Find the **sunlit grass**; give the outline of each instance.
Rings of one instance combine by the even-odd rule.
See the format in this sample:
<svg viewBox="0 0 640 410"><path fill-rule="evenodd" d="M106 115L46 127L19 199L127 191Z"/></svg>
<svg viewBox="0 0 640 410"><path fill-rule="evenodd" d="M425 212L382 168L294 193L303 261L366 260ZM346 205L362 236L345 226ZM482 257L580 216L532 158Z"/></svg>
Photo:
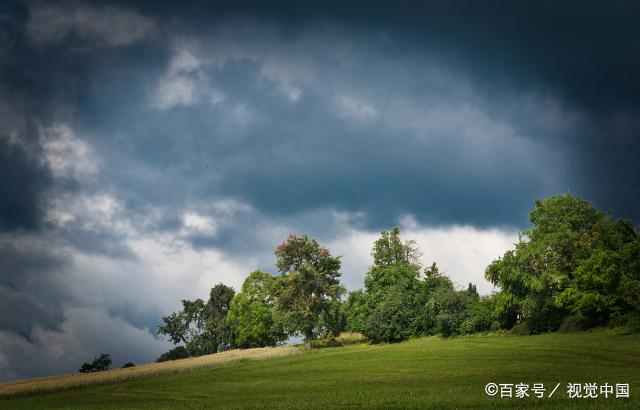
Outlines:
<svg viewBox="0 0 640 410"><path fill-rule="evenodd" d="M363 343L348 344L342 347L315 349L310 354L294 348L291 355L263 360L247 360L188 371L161 374L155 377L139 377L115 383L88 386L51 393L15 397L0 401L0 409L80 408L119 409L180 409L184 408L277 409L389 408L406 409L548 408L561 409L640 408L640 335L608 330L599 330L584 333L523 336L507 334L474 335L447 339L433 337L411 340L403 343L374 345ZM488 383L540 383L552 387L559 383L563 385L552 398L501 399L487 396L483 387ZM567 399L566 383L589 383L630 383L630 399Z"/></svg>
<svg viewBox="0 0 640 410"><path fill-rule="evenodd" d="M215 354L179 360L147 364L121 369L116 369L94 373L74 374L42 378L23 380L0 384L0 397L24 394L29 394L62 390L90 385L118 382L134 378L155 376L163 374L188 371L199 369L232 364L245 360L259 360L296 354L300 354L299 350L294 347L287 347L283 346L240 350L232 350Z"/></svg>

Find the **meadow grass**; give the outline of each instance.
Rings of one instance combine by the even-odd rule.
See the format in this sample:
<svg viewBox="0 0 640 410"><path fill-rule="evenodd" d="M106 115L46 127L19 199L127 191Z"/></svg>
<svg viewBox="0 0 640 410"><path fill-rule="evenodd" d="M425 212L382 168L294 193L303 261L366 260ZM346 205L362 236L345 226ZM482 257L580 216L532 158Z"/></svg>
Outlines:
<svg viewBox="0 0 640 410"><path fill-rule="evenodd" d="M39 393L58 391L85 386L118 382L134 378L157 376L163 374L182 372L212 367L236 364L242 361L251 360L259 360L296 354L300 354L300 349L283 345L282 347L270 347L241 350L237 349L214 354L180 360L146 364L132 367L93 373L73 374L15 381L0 384L0 397L15 396L20 395L24 396Z"/></svg>
<svg viewBox="0 0 640 410"><path fill-rule="evenodd" d="M390 345L349 344L341 347L317 349L308 354L298 354L180 372L135 378L115 383L83 387L56 392L0 399L0 409L81 408L114 409L143 408L180 408L193 409L216 408L243 409L247 408L300 409L365 408L558 408L640 408L640 335L607 330L568 334L545 334L533 336L519 336L507 334L476 335L445 339L434 337L417 339ZM522 399L489 397L484 392L484 386L488 383L543 383L550 391L558 383L562 384L553 397L540 399L532 397ZM567 399L566 383L629 383L630 398Z"/></svg>

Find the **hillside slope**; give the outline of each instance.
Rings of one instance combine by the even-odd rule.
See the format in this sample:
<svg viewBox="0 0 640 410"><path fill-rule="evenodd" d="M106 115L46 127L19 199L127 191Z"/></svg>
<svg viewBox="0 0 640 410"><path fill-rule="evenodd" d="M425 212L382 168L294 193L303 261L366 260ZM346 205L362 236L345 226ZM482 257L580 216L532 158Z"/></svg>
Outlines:
<svg viewBox="0 0 640 410"><path fill-rule="evenodd" d="M318 408L503 408L640 408L640 335L631 335L608 330L597 331L572 334L545 334L536 336L492 335L476 335L449 339L425 338L392 345L356 345L334 348L318 349L309 354L296 355L195 370L57 392L0 400L0 409L67 408L98 408L102 409L143 408ZM630 384L630 398L567 398L567 383ZM544 384L547 396L559 382L559 387L552 397L535 398L532 391L527 399L490 397L485 392L485 384L489 383Z"/></svg>

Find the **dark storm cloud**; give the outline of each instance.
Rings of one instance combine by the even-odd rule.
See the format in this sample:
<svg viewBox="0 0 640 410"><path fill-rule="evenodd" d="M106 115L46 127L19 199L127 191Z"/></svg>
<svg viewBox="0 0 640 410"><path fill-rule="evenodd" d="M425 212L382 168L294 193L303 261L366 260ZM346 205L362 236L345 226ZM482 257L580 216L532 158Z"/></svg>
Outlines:
<svg viewBox="0 0 640 410"><path fill-rule="evenodd" d="M19 229L33 230L39 228L43 213L42 194L49 184L50 178L48 171L32 163L22 146L10 143L6 138L0 138L0 199L0 231L11 231Z"/></svg>
<svg viewBox="0 0 640 410"><path fill-rule="evenodd" d="M148 333L171 304L210 283L247 274L233 269L273 268L273 247L290 232L309 233L326 243L349 234L350 229L369 231L390 227L410 215L418 226L524 227L533 199L568 190L594 200L598 206L638 221L640 101L639 6L628 2L437 2L230 2L108 1L6 2L0 4L0 232L0 354L11 359L0 371L0 380L74 370L77 364L58 359L60 350L79 363L99 353L98 348L139 363L167 347ZM207 266L192 261L215 259L215 272L202 273Z"/></svg>
<svg viewBox="0 0 640 410"><path fill-rule="evenodd" d="M392 4L371 2L248 2L194 2L177 10L171 7L171 2L141 2L140 8L150 13L162 14L168 11L194 35L207 29L212 19L218 19L222 16L240 16L273 21L285 28L283 36L294 34L310 22L328 21L392 35L397 40L388 51L391 56L422 49L428 50L449 63L455 69L471 75L475 83L489 92L507 88L516 93L525 93L531 90L549 90L589 118L589 125L577 135L573 135L564 160L573 170L572 180L566 188L588 196L600 206L637 220L640 191L636 175L640 175L639 162L632 159L640 154L637 125L623 118L637 118L640 107L640 50L637 46L640 36L637 20L640 15L640 6L634 3L619 1L609 2L605 8L601 2L555 2L551 1L521 2L475 2L471 1L429 2L400 1ZM552 141L557 136L541 134L536 137L542 141Z"/></svg>
<svg viewBox="0 0 640 410"><path fill-rule="evenodd" d="M108 137L95 143L131 148L134 161L143 161L153 168L172 162L182 167L160 177L171 179L178 192L170 196L153 181L140 181L127 199L136 206L204 195L182 184L173 174L181 174L215 197L233 195L255 204L266 212L283 214L328 206L371 214L371 227L390 225L402 213L415 213L425 222L489 225L500 223L521 225L532 198L567 188L590 197L600 204L633 219L636 204L628 199L639 196L633 179L638 162L624 159L638 152L633 123L616 132L614 125L621 112L632 118L637 111L637 79L629 74L638 68L637 53L632 46L637 30L630 26L635 11L616 6L603 12L589 3L576 7L545 2L534 5L456 3L401 3L393 8L374 4L337 7L333 4L302 7L294 3L266 6L260 3L220 4L196 3L177 9L168 3L138 3L131 6L140 13L97 1L85 7L98 13L137 16L151 27L165 28L140 45L92 50L64 47L64 40L73 45L83 36L97 44L126 45L126 41L107 41L110 31L90 30L91 25L70 17L54 29L34 29L45 23L39 16L57 10L62 13L85 3L65 3L57 9L32 6L32 17L24 25L25 35L33 39L48 33L57 44L53 55L44 48L29 54L31 66L47 59L49 82L35 69L28 83L39 81L52 96L70 106L73 118ZM205 72L208 84L228 93L227 103L248 101L260 110L260 129L253 129L236 145L219 125L229 118L226 112L217 114L200 103L158 112L141 109L151 86L169 60L171 50L158 46L173 36L192 36L211 48L224 49L233 38L215 38L216 24L234 18L267 20L275 33L265 41L256 31L243 40L268 48L278 41L283 48L320 20L353 27L331 39L341 41L340 35L356 37L354 53L372 43L372 49L358 55L362 63L340 70L339 61L330 55L314 56L319 72L335 70L362 90L378 81L389 86L371 98L389 98L398 79L390 69L385 72L368 67L389 60L413 69L401 91L419 102L421 93L431 94L433 84L426 83L420 90L420 67L434 62L450 72L469 78L480 94L495 95L550 91L572 110L582 111L589 124L562 134L520 125L517 112L509 120L517 131L562 154L558 167L570 169L571 178L546 189L533 180L493 174L494 184L457 170L465 164L439 164L413 157L416 151L428 157L430 146L403 146L401 130L375 128L350 130L308 92L295 107L284 106L275 93L268 94L260 80L261 62L242 56L228 60L222 69ZM299 157L315 155L314 143L331 158L328 163L297 167L290 158L279 158L272 152L283 139L295 139L288 153ZM505 117L504 107L490 99L480 102L489 115ZM202 174L208 162L226 164L213 179ZM386 161L404 166L382 170L380 151L390 154ZM488 198L484 205L472 209L462 205L479 196ZM121 167L123 182L133 187L136 175ZM366 134L373 143L352 144L358 132ZM606 181L623 181L625 192L607 187ZM451 168L450 177L436 175L435 166ZM74 86L63 91L55 87L70 80ZM39 101L48 99L40 92L34 96ZM197 153L184 145L206 149ZM157 26L148 15L165 23Z"/></svg>
<svg viewBox="0 0 640 410"><path fill-rule="evenodd" d="M61 308L58 303L68 296L57 277L69 262L64 256L47 251L29 241L9 240L5 238L0 241L0 271L3 275L0 279L0 329L11 330L23 336L28 336L33 325L37 325L49 328L57 326L61 320ZM15 314L18 309L20 314Z"/></svg>

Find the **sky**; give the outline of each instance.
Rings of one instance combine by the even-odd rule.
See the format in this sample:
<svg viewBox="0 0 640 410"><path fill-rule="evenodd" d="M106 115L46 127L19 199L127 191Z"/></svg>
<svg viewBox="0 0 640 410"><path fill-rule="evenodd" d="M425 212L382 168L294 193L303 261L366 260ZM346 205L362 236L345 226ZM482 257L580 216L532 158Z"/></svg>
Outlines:
<svg viewBox="0 0 640 410"><path fill-rule="evenodd" d="M482 295L496 290L483 279L485 266L511 248L527 225L534 199L565 192L584 196L599 208L639 224L640 157L640 5L631 2L473 1L318 2L22 1L0 2L0 381L73 372L100 353L110 352L115 364L151 362L172 345L154 334L162 316L179 308L181 299L206 298L211 287L221 282L238 289L249 272L259 268L275 274L273 250L289 233L309 234L342 258L342 281L350 291L362 287L373 242L382 230L400 226L403 238L417 240L425 266L435 261L460 289L473 281Z"/></svg>

